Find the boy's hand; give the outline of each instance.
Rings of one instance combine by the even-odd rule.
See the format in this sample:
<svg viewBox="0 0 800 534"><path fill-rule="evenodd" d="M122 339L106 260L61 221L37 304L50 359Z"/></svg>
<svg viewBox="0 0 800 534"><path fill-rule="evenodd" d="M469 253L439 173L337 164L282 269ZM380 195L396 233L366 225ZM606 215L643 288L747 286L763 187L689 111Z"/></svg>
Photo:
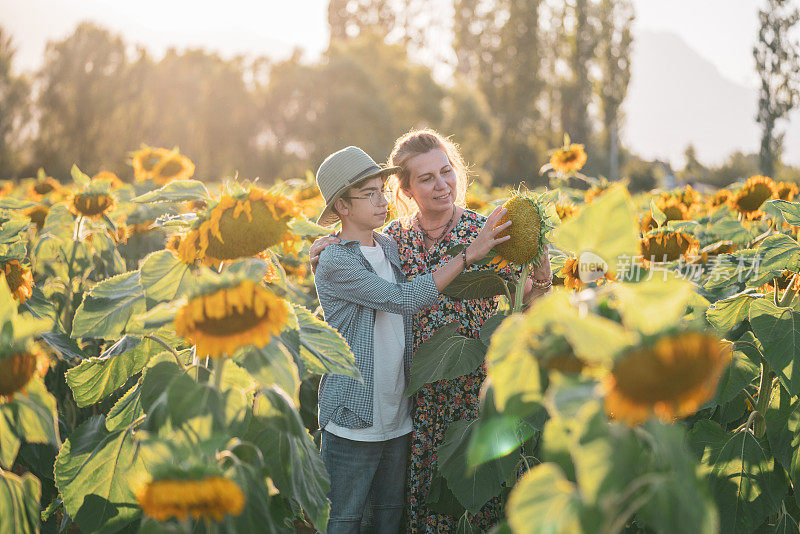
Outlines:
<svg viewBox="0 0 800 534"><path fill-rule="evenodd" d="M508 228L512 222L510 220L498 226L495 226L500 218L505 214L507 210L499 205L488 217L481 231L475 239L467 248L467 262L472 263L481 259L497 244L506 241L511 238L509 234L498 238L498 235Z"/></svg>
<svg viewBox="0 0 800 534"><path fill-rule="evenodd" d="M330 235L320 237L314 241L310 248L309 253L312 274L315 274L319 259L320 254L328 245L341 242L339 238L332 234Z"/></svg>

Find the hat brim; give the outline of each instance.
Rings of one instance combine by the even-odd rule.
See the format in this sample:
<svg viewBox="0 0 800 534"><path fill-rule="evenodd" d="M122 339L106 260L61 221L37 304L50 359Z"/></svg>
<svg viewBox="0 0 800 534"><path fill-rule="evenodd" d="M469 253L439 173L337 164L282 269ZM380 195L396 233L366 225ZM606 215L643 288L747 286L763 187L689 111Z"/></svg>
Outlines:
<svg viewBox="0 0 800 534"><path fill-rule="evenodd" d="M387 178L401 170L401 167L387 167L363 177L356 181L343 187L333 195L318 218L316 224L323 227L332 226L340 219L333 209L333 205L337 199L341 198L342 194L348 189L356 186L368 180L376 177Z"/></svg>

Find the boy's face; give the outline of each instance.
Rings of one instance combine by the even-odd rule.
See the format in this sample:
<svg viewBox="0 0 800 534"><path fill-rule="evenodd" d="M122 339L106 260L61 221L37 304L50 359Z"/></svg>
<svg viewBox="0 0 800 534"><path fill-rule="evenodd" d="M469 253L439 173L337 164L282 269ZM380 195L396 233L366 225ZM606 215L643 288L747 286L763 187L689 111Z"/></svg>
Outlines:
<svg viewBox="0 0 800 534"><path fill-rule="evenodd" d="M374 177L345 192L344 196L336 201L336 206L341 218L349 224L365 229L375 229L381 227L385 221L388 211L388 202L383 194L384 178L380 177Z"/></svg>

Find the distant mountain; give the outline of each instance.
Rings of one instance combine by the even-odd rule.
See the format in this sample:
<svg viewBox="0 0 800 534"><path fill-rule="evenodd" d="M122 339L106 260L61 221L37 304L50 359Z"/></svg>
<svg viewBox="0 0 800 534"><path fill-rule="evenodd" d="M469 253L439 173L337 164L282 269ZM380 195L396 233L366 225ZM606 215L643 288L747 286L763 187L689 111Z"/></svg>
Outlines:
<svg viewBox="0 0 800 534"><path fill-rule="evenodd" d="M626 116L622 137L625 144L641 155L671 160L675 168L683 165L682 154L688 144L693 142L703 163L720 163L734 150L753 152L758 150L760 134L755 118L757 106L757 91L751 88L723 77L712 63L705 59L674 33L643 31L637 35L634 47L631 84L624 107ZM793 163L800 162L800 113L795 112L785 140L786 160Z"/></svg>

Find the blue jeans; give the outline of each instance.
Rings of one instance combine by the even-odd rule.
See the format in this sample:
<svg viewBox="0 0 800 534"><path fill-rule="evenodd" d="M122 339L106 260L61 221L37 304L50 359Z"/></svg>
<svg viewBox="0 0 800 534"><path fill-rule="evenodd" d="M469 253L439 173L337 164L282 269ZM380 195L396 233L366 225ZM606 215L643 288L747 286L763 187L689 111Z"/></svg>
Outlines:
<svg viewBox="0 0 800 534"><path fill-rule="evenodd" d="M381 534L391 534L399 532L403 513L406 469L408 452L408 435L381 442L362 442L341 438L323 429L321 440L321 457L332 482L328 497L331 502L331 510L327 534L357 534L361 532L373 532Z"/></svg>

